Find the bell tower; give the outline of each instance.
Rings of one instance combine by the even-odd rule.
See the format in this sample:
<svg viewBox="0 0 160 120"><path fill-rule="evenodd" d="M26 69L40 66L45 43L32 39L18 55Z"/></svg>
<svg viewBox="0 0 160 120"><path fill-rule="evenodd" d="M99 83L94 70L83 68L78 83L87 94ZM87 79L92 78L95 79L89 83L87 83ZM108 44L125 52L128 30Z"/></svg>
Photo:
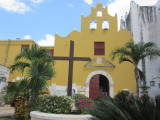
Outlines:
<svg viewBox="0 0 160 120"><path fill-rule="evenodd" d="M98 31L102 31L115 30L116 32L117 28L117 14L116 16L112 16L108 14L108 7L102 7L102 4L100 3L98 3L95 9L93 6L91 9L91 14L89 16L85 17L84 16L83 14L81 17L81 32L84 33L92 32L97 33Z"/></svg>

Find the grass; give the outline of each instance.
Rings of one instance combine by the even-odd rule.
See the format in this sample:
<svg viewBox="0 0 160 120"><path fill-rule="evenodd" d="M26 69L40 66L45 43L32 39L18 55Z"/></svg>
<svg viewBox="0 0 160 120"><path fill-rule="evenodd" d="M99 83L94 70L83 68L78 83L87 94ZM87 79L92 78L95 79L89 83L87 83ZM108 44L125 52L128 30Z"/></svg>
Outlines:
<svg viewBox="0 0 160 120"><path fill-rule="evenodd" d="M8 117L0 117L0 120L16 120L14 118Z"/></svg>

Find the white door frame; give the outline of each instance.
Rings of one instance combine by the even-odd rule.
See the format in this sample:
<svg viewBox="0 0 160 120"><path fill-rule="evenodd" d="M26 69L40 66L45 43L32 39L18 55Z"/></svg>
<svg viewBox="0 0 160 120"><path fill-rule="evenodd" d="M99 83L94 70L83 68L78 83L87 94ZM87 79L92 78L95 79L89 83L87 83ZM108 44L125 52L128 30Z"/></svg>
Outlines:
<svg viewBox="0 0 160 120"><path fill-rule="evenodd" d="M109 83L109 88L110 96L113 97L114 97L114 83L112 78L107 72L100 70L96 70L98 71L94 71L89 74L86 79L86 84L85 82L86 86L85 90L86 88L85 93L85 94L88 98L89 96L89 87L90 81L93 76L98 74L103 75L108 79Z"/></svg>

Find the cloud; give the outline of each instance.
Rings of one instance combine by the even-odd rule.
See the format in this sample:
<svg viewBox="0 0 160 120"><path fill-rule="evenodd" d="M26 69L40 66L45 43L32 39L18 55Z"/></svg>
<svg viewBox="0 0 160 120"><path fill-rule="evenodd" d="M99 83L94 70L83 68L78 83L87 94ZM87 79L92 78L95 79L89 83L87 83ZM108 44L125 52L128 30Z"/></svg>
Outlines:
<svg viewBox="0 0 160 120"><path fill-rule="evenodd" d="M93 0L84 0L84 2L90 5L93 3Z"/></svg>
<svg viewBox="0 0 160 120"><path fill-rule="evenodd" d="M55 38L55 37L49 34L46 34L45 37L45 39L43 39L37 42L39 46L54 46Z"/></svg>
<svg viewBox="0 0 160 120"><path fill-rule="evenodd" d="M28 40L33 38L29 35L25 35L23 38Z"/></svg>
<svg viewBox="0 0 160 120"><path fill-rule="evenodd" d="M74 7L74 5L70 3L68 3L67 6L72 7Z"/></svg>
<svg viewBox="0 0 160 120"><path fill-rule="evenodd" d="M11 12L15 12L23 14L31 9L30 8L30 7L25 4L24 2L20 2L19 0L0 0L0 8L2 8L6 10Z"/></svg>
<svg viewBox="0 0 160 120"><path fill-rule="evenodd" d="M35 4L39 4L45 1L43 0L31 0L29 1Z"/></svg>

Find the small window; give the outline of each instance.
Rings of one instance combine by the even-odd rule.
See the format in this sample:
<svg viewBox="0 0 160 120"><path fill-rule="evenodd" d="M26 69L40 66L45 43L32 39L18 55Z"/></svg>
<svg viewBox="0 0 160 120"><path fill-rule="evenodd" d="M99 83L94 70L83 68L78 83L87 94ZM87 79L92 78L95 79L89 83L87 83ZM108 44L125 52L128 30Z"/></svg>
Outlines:
<svg viewBox="0 0 160 120"><path fill-rule="evenodd" d="M102 12L103 11L99 10L97 12L97 17L102 17Z"/></svg>
<svg viewBox="0 0 160 120"><path fill-rule="evenodd" d="M21 50L22 52L24 48L25 48L29 49L29 45L21 45Z"/></svg>
<svg viewBox="0 0 160 120"><path fill-rule="evenodd" d="M53 56L54 54L54 50L53 49L49 49L48 52L49 55Z"/></svg>
<svg viewBox="0 0 160 120"><path fill-rule="evenodd" d="M158 87L160 88L160 83L158 83Z"/></svg>
<svg viewBox="0 0 160 120"><path fill-rule="evenodd" d="M95 20L91 20L90 23L90 29L94 30L97 29L97 24Z"/></svg>
<svg viewBox="0 0 160 120"><path fill-rule="evenodd" d="M2 82L6 82L6 78L4 77L0 77L0 84Z"/></svg>
<svg viewBox="0 0 160 120"><path fill-rule="evenodd" d="M103 30L108 29L109 29L109 24L108 20L103 20L102 25L102 29L105 29Z"/></svg>
<svg viewBox="0 0 160 120"><path fill-rule="evenodd" d="M150 81L150 86L155 86L155 81Z"/></svg>
<svg viewBox="0 0 160 120"><path fill-rule="evenodd" d="M105 46L104 42L95 42L94 45L94 55L105 55Z"/></svg>

